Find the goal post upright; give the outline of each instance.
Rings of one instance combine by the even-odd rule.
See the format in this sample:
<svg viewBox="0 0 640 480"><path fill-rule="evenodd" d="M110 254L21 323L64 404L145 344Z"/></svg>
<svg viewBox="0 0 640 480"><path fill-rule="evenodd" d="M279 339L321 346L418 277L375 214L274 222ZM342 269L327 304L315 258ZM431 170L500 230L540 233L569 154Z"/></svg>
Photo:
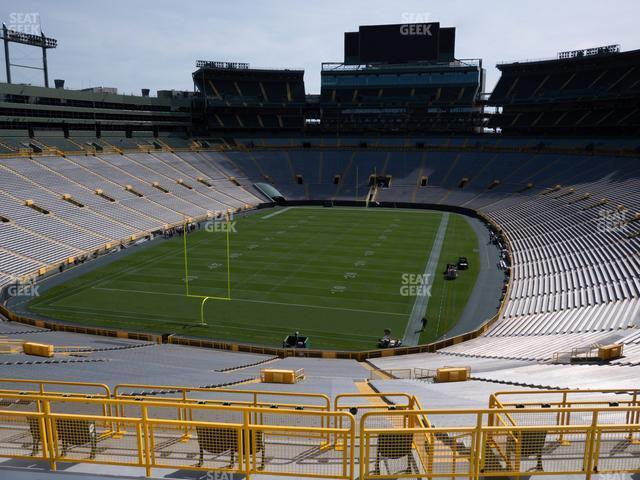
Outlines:
<svg viewBox="0 0 640 480"><path fill-rule="evenodd" d="M226 235L226 244L227 266L227 296L228 300L231 300L231 283L230 278L231 280L230 261L230 230L231 224L230 220L230 216L227 212Z"/></svg>
<svg viewBox="0 0 640 480"><path fill-rule="evenodd" d="M188 224L186 218L183 227L183 234L184 256L185 282L186 286L186 296L188 297L190 296L189 291L189 285L188 264L187 241L187 228Z"/></svg>
<svg viewBox="0 0 640 480"><path fill-rule="evenodd" d="M200 312L200 326L207 326L204 317L204 309L205 305L208 300L214 300L231 301L231 271L230 262L231 258L230 249L230 239L231 220L230 213L226 212L225 232L227 269L226 267L227 279L226 283L227 291L226 296L199 295L191 294L189 284L189 277L188 260L189 258L187 237L189 224L186 218L183 227L183 238L184 268L185 274L186 298L196 298L201 299Z"/></svg>
<svg viewBox="0 0 640 480"><path fill-rule="evenodd" d="M204 309L205 303L212 297L204 297L202 300L201 304L200 313L200 325L203 326L207 326L207 325L204 319Z"/></svg>

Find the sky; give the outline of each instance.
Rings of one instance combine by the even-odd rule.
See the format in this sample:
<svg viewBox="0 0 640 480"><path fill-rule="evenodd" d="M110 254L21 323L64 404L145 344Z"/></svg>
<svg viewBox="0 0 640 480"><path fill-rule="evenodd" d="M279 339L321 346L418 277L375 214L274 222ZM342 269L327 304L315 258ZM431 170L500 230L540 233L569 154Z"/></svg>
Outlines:
<svg viewBox="0 0 640 480"><path fill-rule="evenodd" d="M49 51L50 84L56 78L66 79L66 88L84 88L96 86L116 87L120 93L140 94L140 88L150 88L153 96L158 89L193 90L191 75L198 59L221 61L249 62L252 67L304 69L307 93L319 93L321 63L343 61L343 32L356 30L361 25L404 23L411 20L440 22L442 27L457 27L456 58L481 58L487 71L486 91L490 93L499 77L497 62L556 57L558 52L620 43L623 50L640 49L640 35L637 24L640 17L640 2L636 0L534 0L487 0L483 2L468 0L417 1L409 0L305 0L182 0L104 0L100 2L88 0L3 0L0 6L0 19L11 28L28 31L42 28L45 34L58 40L58 48ZM39 50L11 44L11 63L39 66ZM14 83L43 84L42 72L17 68L11 71ZM2 67L0 81L6 81Z"/></svg>

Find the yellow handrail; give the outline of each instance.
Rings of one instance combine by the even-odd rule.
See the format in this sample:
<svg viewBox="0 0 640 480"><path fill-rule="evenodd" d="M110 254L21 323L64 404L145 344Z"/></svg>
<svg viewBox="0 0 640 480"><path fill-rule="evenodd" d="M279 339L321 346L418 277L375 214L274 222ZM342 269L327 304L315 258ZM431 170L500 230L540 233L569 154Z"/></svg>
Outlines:
<svg viewBox="0 0 640 480"><path fill-rule="evenodd" d="M249 478L257 474L354 480L356 453L359 457L360 478L425 477L440 476L476 479L481 475L517 476L527 474L533 468L550 468L557 475L584 475L587 479L594 473L638 473L640 469L633 451L611 449L611 445L634 445L640 433L640 406L623 406L528 408L504 407L494 395L487 409L423 409L418 400L406 394L344 394L336 404L338 411L307 410L240 405L225 405L176 399L153 399L137 397L106 398L93 395L83 396L57 392L39 393L0 391L2 406L0 413L0 457L46 459L54 470L61 461L143 467L150 476L153 468L222 471L243 474ZM345 399L374 398L395 395L408 400L400 408L363 410L357 426L353 415L343 411ZM412 472L398 475L389 469L402 458ZM277 449L279 462L270 461L274 454L263 457L266 449ZM566 425L563 414L572 414L576 424ZM498 414L511 422L490 420ZM221 455L231 460L227 465L219 459ZM174 414L188 409L188 417ZM572 439L570 443L561 443L562 438ZM412 459L416 454L420 467Z"/></svg>
<svg viewBox="0 0 640 480"><path fill-rule="evenodd" d="M113 398L122 399L133 396L140 398L149 398L149 395L135 395L124 393L121 390L130 389L134 389L150 391L155 391L159 394L166 392L170 394L178 391L181 395L180 399L170 397L160 398L156 397L156 401L174 401L187 402L202 401L202 398L189 398L188 394L192 392L208 392L213 394L232 395L251 395L253 400L250 402L239 400L205 399L207 402L216 403L231 403L239 405L264 406L276 405L279 407L299 407L321 409L327 411L331 411L331 400L327 395L323 394L299 392L272 391L245 389L211 388L182 386L171 386L136 384L118 384L114 386L113 394ZM319 401L320 405L296 403L287 403L279 401L266 402L260 402L258 398L262 396L267 397L290 397L304 399L315 399Z"/></svg>
<svg viewBox="0 0 640 480"><path fill-rule="evenodd" d="M190 470L228 471L245 474L249 478L254 474L292 475L298 477L313 477L352 480L354 476L354 449L333 449L324 441L331 437L345 445L353 445L355 436L355 420L349 413L287 408L265 408L245 406L229 406L193 403L187 407L195 414L187 420L166 415L185 406L182 402L69 397L62 395L40 395L1 393L4 409L0 411L0 443L4 442L0 457L31 458L41 450L40 458L48 460L54 471L60 461L144 467L149 476L154 468L176 468ZM321 447L324 458L332 458L337 466L321 461L311 465L308 460L294 463L284 472L279 462L257 462L256 451L266 449L267 439L272 440L275 449L281 443L314 451ZM81 412L83 405L98 407L110 406L109 411L122 412L123 406L136 408L136 415L112 415ZM32 402L42 405L41 412L16 411L6 407L18 406L25 409ZM231 456L232 467L221 467L216 457L226 452ZM185 448L192 452L200 452L200 461L194 465L193 456L184 455ZM1 432L9 429L25 433L8 437ZM207 451L215 457L203 466L203 457ZM32 446L23 440L25 434L32 437ZM288 455L296 456L293 450Z"/></svg>

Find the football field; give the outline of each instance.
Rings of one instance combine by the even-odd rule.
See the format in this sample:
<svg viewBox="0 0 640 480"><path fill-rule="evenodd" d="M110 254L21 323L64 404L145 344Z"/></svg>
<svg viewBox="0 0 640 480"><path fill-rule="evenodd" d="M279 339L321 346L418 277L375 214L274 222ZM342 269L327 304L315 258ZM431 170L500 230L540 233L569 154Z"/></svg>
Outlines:
<svg viewBox="0 0 640 480"><path fill-rule="evenodd" d="M233 224L214 224L187 235L141 247L134 253L47 290L30 304L31 311L68 322L139 331L148 331L279 346L285 336L297 330L310 337L311 348L354 350L374 349L385 328L391 329L393 337L402 338L416 299L414 289L407 288L407 278L414 284L425 271L443 215L432 211L310 207L271 209L234 219ZM463 217L450 214L443 248L437 259L438 271L429 281L429 292L436 292L442 297L429 299L430 322L420 340L433 340L456 322L475 282L477 262L474 258L477 242L473 231ZM446 282L440 270L442 263L455 262L460 254L469 257L472 267L453 282ZM206 324L201 326L201 311Z"/></svg>

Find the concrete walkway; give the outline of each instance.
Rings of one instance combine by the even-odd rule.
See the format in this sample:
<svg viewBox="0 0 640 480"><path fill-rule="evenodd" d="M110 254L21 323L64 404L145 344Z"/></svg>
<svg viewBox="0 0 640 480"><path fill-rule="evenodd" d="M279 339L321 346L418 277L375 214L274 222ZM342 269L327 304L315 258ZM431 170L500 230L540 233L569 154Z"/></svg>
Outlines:
<svg viewBox="0 0 640 480"><path fill-rule="evenodd" d="M473 229L478 239L478 244L480 263L480 270L475 285L459 320L455 326L441 338L448 338L474 330L485 321L493 316L498 311L504 279L504 271L498 268L499 252L496 246L489 242L489 231L484 223L479 219L465 216L464 217Z"/></svg>

